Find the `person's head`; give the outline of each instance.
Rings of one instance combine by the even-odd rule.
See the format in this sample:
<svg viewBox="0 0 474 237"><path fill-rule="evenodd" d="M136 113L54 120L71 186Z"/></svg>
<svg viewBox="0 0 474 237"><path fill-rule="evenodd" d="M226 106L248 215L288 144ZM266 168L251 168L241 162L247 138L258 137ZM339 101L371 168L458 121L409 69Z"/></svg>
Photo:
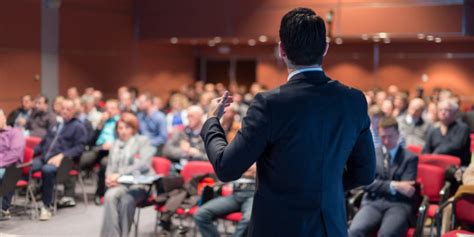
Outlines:
<svg viewBox="0 0 474 237"><path fill-rule="evenodd" d="M388 97L386 92L382 90L380 91L378 91L375 95L375 102L377 105L382 106L382 104L387 98Z"/></svg>
<svg viewBox="0 0 474 237"><path fill-rule="evenodd" d="M67 91L67 98L72 99L78 98L79 97L79 93L77 88L75 87L70 87Z"/></svg>
<svg viewBox="0 0 474 237"><path fill-rule="evenodd" d="M140 95L138 99L138 107L140 111L144 111L145 112L154 107L153 102L153 96L149 93L144 93Z"/></svg>
<svg viewBox="0 0 474 237"><path fill-rule="evenodd" d="M28 94L27 94L21 97L21 107L26 110L29 110L33 108L33 103L32 96Z"/></svg>
<svg viewBox="0 0 474 237"><path fill-rule="evenodd" d="M49 101L47 97L43 95L39 95L35 98L34 107L37 111L47 112L48 108L48 103Z"/></svg>
<svg viewBox="0 0 474 237"><path fill-rule="evenodd" d="M65 98L61 96L57 96L57 98L56 96L53 102L53 112L58 115L61 113L61 109L62 103Z"/></svg>
<svg viewBox="0 0 474 237"><path fill-rule="evenodd" d="M155 96L153 98L153 104L155 108L156 106L156 108L161 110L162 109L166 106L165 105L161 97Z"/></svg>
<svg viewBox="0 0 474 237"><path fill-rule="evenodd" d="M409 115L413 117L415 119L420 119L425 109L425 103L423 99L419 98L414 98L410 103L407 111Z"/></svg>
<svg viewBox="0 0 474 237"><path fill-rule="evenodd" d="M401 111L405 110L407 108L408 104L408 96L406 94L402 93L398 93L394 98L394 99L393 103L395 108Z"/></svg>
<svg viewBox="0 0 474 237"><path fill-rule="evenodd" d="M399 133L398 124L396 119L392 117L385 117L379 121L378 127L379 131L379 135L383 146L384 145L388 150L395 148L398 143L399 139Z"/></svg>
<svg viewBox="0 0 474 237"><path fill-rule="evenodd" d="M123 93L122 93L120 97L119 96L120 103L123 107L124 105L124 109L128 109L132 106L133 102L132 95L127 91Z"/></svg>
<svg viewBox="0 0 474 237"><path fill-rule="evenodd" d="M170 97L170 105L173 111L180 111L188 107L189 103L189 101L187 98L187 97L180 93L176 93Z"/></svg>
<svg viewBox="0 0 474 237"><path fill-rule="evenodd" d="M116 125L116 132L118 136L118 138L122 141L126 141L136 134L138 134L137 133L139 129L139 122L137 118L134 114L130 113L123 113L118 121Z"/></svg>
<svg viewBox="0 0 474 237"><path fill-rule="evenodd" d="M204 113L203 109L199 106L197 106L193 105L195 106L190 106L187 110L188 126L193 130L197 130L201 128L202 126L202 121Z"/></svg>
<svg viewBox="0 0 474 237"><path fill-rule="evenodd" d="M208 92L215 92L216 90L216 88L214 84L210 83L206 83L204 87L205 91Z"/></svg>
<svg viewBox="0 0 474 237"><path fill-rule="evenodd" d="M129 87L128 88L128 92L130 93L132 100L132 101L136 100L139 95L139 91L137 87L131 86Z"/></svg>
<svg viewBox="0 0 474 237"><path fill-rule="evenodd" d="M200 96L199 103L203 108L207 108L213 99L216 98L216 94L212 92L205 92Z"/></svg>
<svg viewBox="0 0 474 237"><path fill-rule="evenodd" d="M6 121L6 117L4 112L1 108L0 111L0 129L2 129L6 127L7 126Z"/></svg>
<svg viewBox="0 0 474 237"><path fill-rule="evenodd" d="M103 95L101 91L97 90L96 89L93 93L94 101L96 106L99 105L99 104L102 100L103 99Z"/></svg>
<svg viewBox="0 0 474 237"><path fill-rule="evenodd" d="M326 41L326 30L324 20L312 10L308 8L296 8L284 15L281 21L279 32L280 41L281 39L279 50L280 55L288 66L289 67L301 66L322 65L324 55L326 54L328 45Z"/></svg>
<svg viewBox="0 0 474 237"><path fill-rule="evenodd" d="M454 122L455 118L456 118L456 114L459 108L458 105L454 100L450 99L447 99L439 101L437 109L438 109L438 113L437 113L439 121L443 124L447 126Z"/></svg>
<svg viewBox="0 0 474 237"><path fill-rule="evenodd" d="M65 120L63 121L68 121L75 117L77 113L77 109L76 104L74 101L74 100L69 99L65 99L61 101L61 104L60 109L61 107L60 113L61 117Z"/></svg>
<svg viewBox="0 0 474 237"><path fill-rule="evenodd" d="M93 87L87 87L86 89L85 87L84 94L84 95L91 96L93 96L94 91L95 91Z"/></svg>
<svg viewBox="0 0 474 237"><path fill-rule="evenodd" d="M119 102L117 100L113 99L108 99L105 106L105 111L110 115L108 116L113 117L119 114L120 114Z"/></svg>
<svg viewBox="0 0 474 237"><path fill-rule="evenodd" d="M387 99L388 100L384 100L382 103L381 109L386 117L391 117L393 115L393 111L394 107L392 101Z"/></svg>
<svg viewBox="0 0 474 237"><path fill-rule="evenodd" d="M399 88L395 85L390 85L387 90L389 95L393 97L397 95L399 92Z"/></svg>
<svg viewBox="0 0 474 237"><path fill-rule="evenodd" d="M81 104L84 109L85 114L86 113L89 113L95 106L95 100L93 96L89 95L85 95L81 97Z"/></svg>
<svg viewBox="0 0 474 237"><path fill-rule="evenodd" d="M118 88L117 93L117 98L120 98L123 93L127 93L128 91L128 87L126 86L122 86Z"/></svg>

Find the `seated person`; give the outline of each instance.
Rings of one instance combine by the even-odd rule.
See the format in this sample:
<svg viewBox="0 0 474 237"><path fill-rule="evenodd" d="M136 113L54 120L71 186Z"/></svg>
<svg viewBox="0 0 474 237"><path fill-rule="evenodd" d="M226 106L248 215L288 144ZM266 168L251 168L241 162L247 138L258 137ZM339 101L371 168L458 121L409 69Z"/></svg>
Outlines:
<svg viewBox="0 0 474 237"><path fill-rule="evenodd" d="M200 132L203 124L202 120L204 113L201 107L197 106L192 106L187 109L188 126L185 127L183 131L175 131L172 136L172 137L166 144L163 151L163 155L168 158L175 163L179 162L183 165L190 160L207 160L207 157L205 149L203 140L200 136ZM178 167L179 170L179 164Z"/></svg>
<svg viewBox="0 0 474 237"><path fill-rule="evenodd" d="M220 236L216 227L213 223L214 219L218 217L222 217L233 212L242 212L243 215L241 221L238 223L232 236L239 237L246 236L247 230L250 220L255 189L256 165L254 164L245 172L241 178L233 182L233 194L229 196L216 198L209 201L199 208L197 212L194 216L194 219L202 236L211 237L216 237Z"/></svg>
<svg viewBox="0 0 474 237"><path fill-rule="evenodd" d="M5 113L0 108L0 184L5 173L5 169L9 166L18 163L22 160L24 152L25 142L22 131L18 129L7 126ZM13 194L13 192L4 196L2 200L2 208L0 211L0 220L9 219L10 215L9 208Z"/></svg>
<svg viewBox="0 0 474 237"><path fill-rule="evenodd" d="M32 96L28 94L21 97L21 107L18 108L12 111L8 116L7 121L7 125L12 127L16 127L23 128L25 127L33 108L33 105Z"/></svg>
<svg viewBox="0 0 474 237"><path fill-rule="evenodd" d="M51 219L51 209L53 202L53 194L56 176L56 172L62 161L62 159L74 159L79 158L84 149L87 137L84 125L75 117L77 112L74 102L68 99L65 99L62 104L61 115L63 122L58 124L50 129L39 145L35 147L34 156L31 168L31 172L42 171L42 200L44 205L41 209L39 220L45 221ZM65 195L73 199L73 194L70 193L71 190L65 189Z"/></svg>
<svg viewBox="0 0 474 237"><path fill-rule="evenodd" d="M365 237L377 232L378 227L378 236L404 236L409 226L409 219L412 212L412 203L415 191L414 185L416 180L418 160L417 156L411 153L399 144L399 134L397 121L393 118L383 118L379 124L379 134L381 139L382 145L376 147L376 177L373 183L364 187L365 193L361 204L361 208L356 214L349 229L349 237Z"/></svg>
<svg viewBox="0 0 474 237"><path fill-rule="evenodd" d="M425 102L419 98L414 98L410 103L406 114L398 118L398 122L400 129L400 133L402 137L407 145L414 145L418 146L423 147L427 138L428 133L431 128L431 124L427 122L422 118L422 114L425 109Z"/></svg>
<svg viewBox="0 0 474 237"><path fill-rule="evenodd" d="M95 203L100 205L100 198L104 196L105 190L105 179L106 159L104 159L108 154L112 143L116 140L116 134L115 130L117 121L119 120L120 116L119 101L112 99L107 100L105 107L105 112L102 113L102 118L97 126L97 130L98 136L90 150L86 152L81 156L80 161L80 165L81 169L92 169L95 164L100 164L100 168L99 172L98 177L97 187L95 195Z"/></svg>
<svg viewBox="0 0 474 237"><path fill-rule="evenodd" d="M154 171L151 167L152 158L155 152L154 148L146 137L138 135L139 122L136 116L130 113L124 113L121 117L117 124L117 130L118 138L113 144L110 150L109 155L106 172L106 184L109 190L105 193L104 204L105 207L101 232L101 236L108 236L112 237L119 236L129 236L129 232L133 221L136 204L147 198L147 187L139 185L125 185L118 183L118 178L122 175L153 175Z"/></svg>
<svg viewBox="0 0 474 237"><path fill-rule="evenodd" d="M163 148L166 142L168 134L167 133L167 127L166 118L165 114L158 110L153 104L153 97L150 93L146 93L139 96L138 101L139 112L137 115L139 119L140 123L140 134L147 136L153 146L157 148L157 156L160 156Z"/></svg>
<svg viewBox="0 0 474 237"><path fill-rule="evenodd" d="M461 158L461 166L468 166L471 160L470 145L470 132L469 127L462 122L456 120L456 114L458 110L458 106L456 102L449 99L438 102L438 109L439 127L432 128L429 133L426 144L423 149L423 153L434 154L444 154L451 155Z"/></svg>
<svg viewBox="0 0 474 237"><path fill-rule="evenodd" d="M42 95L40 95L35 98L35 102L33 110L26 125L26 130L28 130L30 136L38 137L43 138L46 134L48 130L56 125L56 116L52 112L48 111L48 98Z"/></svg>

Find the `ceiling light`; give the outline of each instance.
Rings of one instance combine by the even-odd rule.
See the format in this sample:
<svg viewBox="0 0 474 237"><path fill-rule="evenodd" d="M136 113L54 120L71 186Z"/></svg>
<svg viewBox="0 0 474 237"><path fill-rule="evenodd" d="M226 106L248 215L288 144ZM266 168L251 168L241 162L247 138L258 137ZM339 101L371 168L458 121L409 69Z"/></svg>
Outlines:
<svg viewBox="0 0 474 237"><path fill-rule="evenodd" d="M434 40L434 36L430 35L429 35L425 38L429 41L433 41Z"/></svg>
<svg viewBox="0 0 474 237"><path fill-rule="evenodd" d="M268 37L264 35L260 35L262 36L259 36L259 41L263 43L266 42L267 42L268 38Z"/></svg>
<svg viewBox="0 0 474 237"><path fill-rule="evenodd" d="M417 38L420 39L424 39L425 37L426 36L422 33L418 33L420 34L417 34Z"/></svg>
<svg viewBox="0 0 474 237"><path fill-rule="evenodd" d="M341 37L337 37L335 40L335 42L338 46L339 45L343 44L343 39Z"/></svg>
<svg viewBox="0 0 474 237"><path fill-rule="evenodd" d="M428 82L429 78L427 74L425 72L423 75L422 73L421 80L424 82Z"/></svg>
<svg viewBox="0 0 474 237"><path fill-rule="evenodd" d="M374 43L375 42L379 42L380 41L380 37L376 35L372 37Z"/></svg>
<svg viewBox="0 0 474 237"><path fill-rule="evenodd" d="M382 33L379 33L379 37L383 39L388 37L388 34L384 32L380 32Z"/></svg>
<svg viewBox="0 0 474 237"><path fill-rule="evenodd" d="M171 43L173 44L177 44L178 42L178 38L176 37L172 37L170 40Z"/></svg>
<svg viewBox="0 0 474 237"><path fill-rule="evenodd" d="M218 36L217 36L215 37L214 38L214 42L217 44L222 42L222 38Z"/></svg>
<svg viewBox="0 0 474 237"><path fill-rule="evenodd" d="M256 44L256 40L252 39L248 40L248 45L251 46L255 46Z"/></svg>
<svg viewBox="0 0 474 237"><path fill-rule="evenodd" d="M443 40L439 37L436 37L435 40L436 43L441 43L442 41Z"/></svg>
<svg viewBox="0 0 474 237"><path fill-rule="evenodd" d="M391 39L390 38L387 38L383 39L383 42L386 44L390 44L391 43Z"/></svg>
<svg viewBox="0 0 474 237"><path fill-rule="evenodd" d="M208 46L213 47L216 45L215 41L213 40L209 40L208 42Z"/></svg>
<svg viewBox="0 0 474 237"><path fill-rule="evenodd" d="M369 39L369 35L367 34L362 34L361 38L363 39L361 40L368 40Z"/></svg>

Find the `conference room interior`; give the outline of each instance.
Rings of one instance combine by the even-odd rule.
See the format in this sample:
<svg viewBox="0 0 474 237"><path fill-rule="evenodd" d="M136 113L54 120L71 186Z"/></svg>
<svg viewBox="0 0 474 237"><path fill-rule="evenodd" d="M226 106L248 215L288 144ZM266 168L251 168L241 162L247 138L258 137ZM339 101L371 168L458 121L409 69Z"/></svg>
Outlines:
<svg viewBox="0 0 474 237"><path fill-rule="evenodd" d="M326 21L328 50L321 67L328 77L365 93L375 147L381 145L378 122L387 118L397 119L400 138L397 145L418 157L415 193L410 197L412 210L407 218L408 228L403 236L474 236L474 167L471 153L474 150L474 0L208 0L208 1L162 0L17 0L0 2L0 197L12 195L11 205L0 213L0 236L114 236L105 234L112 219L117 217L109 211L122 208L117 198L109 191L126 183L126 178L137 179L137 174L122 175L123 184L115 184L108 179L112 165L107 163L119 148L125 146L128 136L136 140L139 151L153 149L147 164L156 179L139 187L145 197L133 203L127 224L124 224L127 215L119 211L122 236L207 236L201 232L204 214L198 210L215 199L235 195L233 182L223 183L216 177L199 140L199 130L206 118L207 109L212 100L221 96L228 90L235 100L221 120L229 141L238 133L252 100L258 93L274 89L288 82L287 66L279 55L279 23L285 13L297 7L309 7ZM52 149L46 145L57 142L53 132L67 130L68 111L73 111L75 119L86 132L67 142L84 142L75 157L63 157L52 180L48 180L48 170L33 170L32 162L41 154L49 154ZM217 227L220 236L230 236L242 226L238 224L245 218L241 209L215 216L208 221ZM365 187L345 191L348 229L368 196ZM21 156L12 162L2 161L14 140L7 136L14 131L21 137ZM177 190L186 192L186 200L180 200L178 207L168 201L174 195L160 180L167 176L171 183L178 182ZM443 128L457 125L470 130L466 133L451 134L451 138L444 140ZM74 196L70 197L63 184L72 185ZM436 146L450 146L447 152L437 152ZM122 135L121 123L131 135ZM446 126L444 115L454 119ZM185 190L181 181L193 187ZM372 231L375 237L380 223ZM453 141L462 140L460 148ZM53 182L49 188L44 188L46 183ZM417 127L422 121L427 127Z"/></svg>

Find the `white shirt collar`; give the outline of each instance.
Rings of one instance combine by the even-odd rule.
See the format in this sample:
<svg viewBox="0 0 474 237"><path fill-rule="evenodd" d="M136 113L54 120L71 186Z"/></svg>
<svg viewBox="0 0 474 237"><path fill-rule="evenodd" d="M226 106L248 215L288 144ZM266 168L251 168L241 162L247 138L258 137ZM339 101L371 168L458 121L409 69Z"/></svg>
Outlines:
<svg viewBox="0 0 474 237"><path fill-rule="evenodd" d="M320 67L315 67L311 68L305 68L296 70L290 73L289 74L287 80L288 81L294 76L297 74L306 72L311 71L322 71L324 70Z"/></svg>

